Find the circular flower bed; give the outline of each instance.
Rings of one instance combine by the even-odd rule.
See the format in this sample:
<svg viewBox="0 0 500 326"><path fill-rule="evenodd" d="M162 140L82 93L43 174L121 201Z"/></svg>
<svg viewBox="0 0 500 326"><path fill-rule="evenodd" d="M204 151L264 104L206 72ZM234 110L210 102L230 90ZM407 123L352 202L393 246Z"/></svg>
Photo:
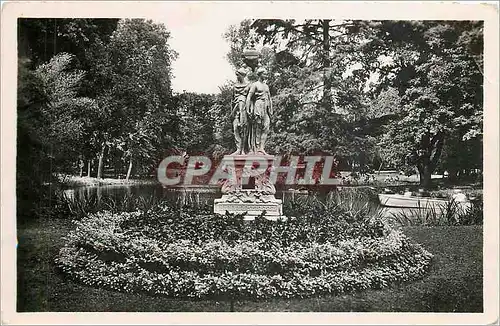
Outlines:
<svg viewBox="0 0 500 326"><path fill-rule="evenodd" d="M151 293L179 297L206 297L229 296L233 298L303 297L329 293L335 294L371 288L380 288L395 283L417 279L423 275L430 263L432 255L417 244L412 243L399 231L388 228L380 218L346 211L338 206L302 207L300 216L283 221L269 221L260 217L253 221L244 221L242 215L218 215L205 211L175 208L167 205L161 205L144 212L127 212L119 213L103 212L92 214L77 222L76 229L68 234L66 244L61 250L56 262L63 271L86 284L128 292L145 291Z"/></svg>

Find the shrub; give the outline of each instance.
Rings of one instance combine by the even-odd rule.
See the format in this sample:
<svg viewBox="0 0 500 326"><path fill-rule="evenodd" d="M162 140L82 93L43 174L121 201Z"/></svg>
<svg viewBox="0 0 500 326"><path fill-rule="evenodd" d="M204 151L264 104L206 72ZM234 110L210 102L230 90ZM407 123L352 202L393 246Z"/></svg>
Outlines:
<svg viewBox="0 0 500 326"><path fill-rule="evenodd" d="M483 204L482 197L477 197L470 201L470 206L466 207L461 206L460 203L456 202L452 199L449 199L445 204L438 206L424 207L398 211L397 213L392 213L392 219L400 225L406 226L415 225L436 226L469 225L482 225L483 221Z"/></svg>
<svg viewBox="0 0 500 326"><path fill-rule="evenodd" d="M207 296L242 297L249 298L311 296L326 293L341 293L385 286L422 277L429 266L432 255L397 231L389 229L378 216L368 216L365 211L356 210L348 211L336 204L334 198L323 202L309 199L310 203L301 205L302 214L286 220L269 221L261 216L252 221L244 221L242 215L220 215L211 213L209 209L180 208L172 205L157 205L145 211L115 213L108 211L91 214L76 222L76 228L65 237L67 242L56 261L63 271L87 284L126 292L143 291L159 295L200 298Z"/></svg>

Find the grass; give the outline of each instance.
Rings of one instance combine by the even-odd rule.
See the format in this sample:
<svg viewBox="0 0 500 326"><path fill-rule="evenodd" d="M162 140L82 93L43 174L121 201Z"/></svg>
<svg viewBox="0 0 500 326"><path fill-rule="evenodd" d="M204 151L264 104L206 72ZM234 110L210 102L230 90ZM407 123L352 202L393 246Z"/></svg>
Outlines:
<svg viewBox="0 0 500 326"><path fill-rule="evenodd" d="M306 299L276 299L265 301L238 301L233 303L235 311L351 311L362 312L366 311L385 312L482 312L482 226L459 226L425 227L404 227L405 233L435 255L429 275L419 281L382 290L372 290L348 295L323 297ZM230 311L231 303L226 301L204 300L199 301L183 300L149 296L144 294L128 294L87 287L66 278L55 268L54 259L63 243L62 239L73 226L70 221L59 219L41 219L18 227L18 287L17 310L21 312L56 311L153 311Z"/></svg>

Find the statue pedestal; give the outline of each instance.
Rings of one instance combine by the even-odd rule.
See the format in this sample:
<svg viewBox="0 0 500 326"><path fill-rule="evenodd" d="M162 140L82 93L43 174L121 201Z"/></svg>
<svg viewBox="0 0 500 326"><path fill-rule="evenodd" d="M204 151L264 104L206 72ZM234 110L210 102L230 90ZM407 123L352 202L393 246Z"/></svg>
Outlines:
<svg viewBox="0 0 500 326"><path fill-rule="evenodd" d="M228 155L223 158L222 162L224 171L228 173L229 177L224 182L221 189L223 196L219 199L215 199L214 204L214 213L223 214L227 212L235 214L239 214L246 213L245 220L253 220L256 216L261 215L265 210L265 218L273 220L283 218L282 207L282 201L274 196L276 192L275 188L269 178L273 166L274 156L270 155L257 155Z"/></svg>
<svg viewBox="0 0 500 326"><path fill-rule="evenodd" d="M223 214L227 212L237 214L246 213L245 219L253 219L266 211L265 218L275 220L283 217L282 210L282 200L274 198L274 195L261 195L256 191L248 190L244 190L238 193L224 195L219 199L215 199L214 206L214 213Z"/></svg>

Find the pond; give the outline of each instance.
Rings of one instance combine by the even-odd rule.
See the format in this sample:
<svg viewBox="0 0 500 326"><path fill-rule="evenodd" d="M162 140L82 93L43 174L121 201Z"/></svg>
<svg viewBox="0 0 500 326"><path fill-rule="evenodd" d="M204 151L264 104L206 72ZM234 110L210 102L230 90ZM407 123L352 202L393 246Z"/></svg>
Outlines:
<svg viewBox="0 0 500 326"><path fill-rule="evenodd" d="M141 184L125 185L121 184L119 185L81 186L64 190L65 196L72 200L76 200L80 198L96 197L98 202L107 199L119 200L127 196L142 198L146 200L170 199L175 201L204 203L213 204L214 199L222 197L219 187L208 186L182 187L165 188L160 184ZM378 201L374 201L370 204L377 206L383 216L390 217L401 212L405 212L408 214L414 213L411 209L384 207L379 204ZM299 193L288 190L277 190L275 197L284 201L284 203L298 196L311 196L307 194Z"/></svg>
<svg viewBox="0 0 500 326"><path fill-rule="evenodd" d="M95 196L98 201L109 199L119 200L127 196L148 199L160 199L191 200L213 204L214 199L221 197L220 187L209 186L177 187L166 188L159 184L124 185L124 184L118 185L82 186L64 190L65 196L72 200L76 200L80 198L91 197ZM298 196L308 196L306 194L283 190L277 190L275 197L282 200L284 202Z"/></svg>

